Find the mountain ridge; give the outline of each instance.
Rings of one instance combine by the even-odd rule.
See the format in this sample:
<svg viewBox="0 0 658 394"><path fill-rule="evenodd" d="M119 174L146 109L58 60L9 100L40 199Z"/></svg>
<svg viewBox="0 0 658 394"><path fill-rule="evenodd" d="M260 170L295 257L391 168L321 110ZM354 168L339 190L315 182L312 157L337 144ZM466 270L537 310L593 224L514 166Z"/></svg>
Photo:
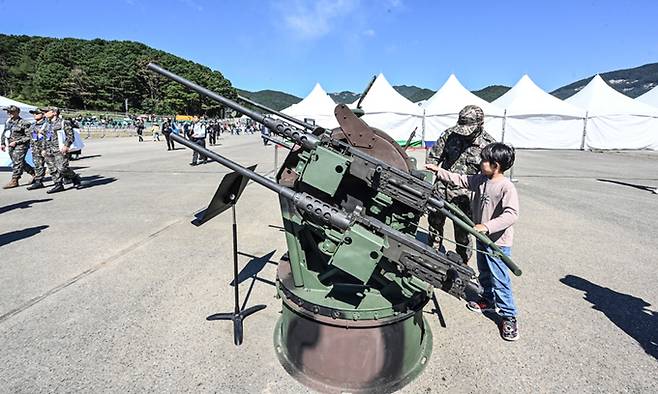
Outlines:
<svg viewBox="0 0 658 394"><path fill-rule="evenodd" d="M79 110L99 110L122 111L126 101L133 110L157 113L193 113L222 114L221 106L145 70L145 64L150 61L156 61L167 68L229 97L235 97L235 92L276 110L280 110L299 102L303 99L285 92L268 89L253 92L233 87L228 79L219 71L134 41L124 41L96 39L91 40L0 34L0 93L15 99L31 102L38 105L46 103ZM640 66L598 73L608 84L618 91L632 98L637 97L658 85L658 63L649 63ZM435 94L434 90L412 85L398 85L392 87L406 98L414 102L425 100ZM556 89L550 93L561 99L567 98L579 91L592 79L594 74ZM494 84L472 92L490 103L509 90L508 86ZM350 104L357 100L361 93L346 91L328 93L335 102Z"/></svg>

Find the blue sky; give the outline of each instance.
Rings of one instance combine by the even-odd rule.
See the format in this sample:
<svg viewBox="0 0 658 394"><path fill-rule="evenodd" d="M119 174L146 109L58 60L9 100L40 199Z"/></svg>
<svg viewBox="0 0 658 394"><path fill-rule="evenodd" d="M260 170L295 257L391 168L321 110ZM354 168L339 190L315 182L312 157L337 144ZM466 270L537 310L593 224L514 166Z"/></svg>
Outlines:
<svg viewBox="0 0 658 394"><path fill-rule="evenodd" d="M540 87L549 91L592 74L658 62L658 0L508 0L489 1L399 0L286 0L274 1L262 0L222 1L199 0L31 1L0 0L0 33L56 37L95 38L138 41L219 70L236 86L248 90L275 89L305 97L317 80L329 92L348 90L361 92L373 74L382 72L393 85L414 85L436 90L453 71L467 88L474 90L493 84L512 85L526 72Z"/></svg>

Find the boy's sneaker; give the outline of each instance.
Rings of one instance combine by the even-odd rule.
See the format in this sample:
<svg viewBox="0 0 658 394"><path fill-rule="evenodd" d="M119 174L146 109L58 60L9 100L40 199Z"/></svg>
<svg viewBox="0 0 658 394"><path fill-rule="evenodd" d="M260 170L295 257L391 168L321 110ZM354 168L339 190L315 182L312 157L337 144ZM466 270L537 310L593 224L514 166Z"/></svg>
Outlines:
<svg viewBox="0 0 658 394"><path fill-rule="evenodd" d="M515 341L519 339L517 319L513 317L505 317L501 319L500 328L500 333L502 338L507 341Z"/></svg>
<svg viewBox="0 0 658 394"><path fill-rule="evenodd" d="M470 301L465 305L469 310L480 313L488 311L495 311L495 305L490 301L484 298L480 298L476 301Z"/></svg>

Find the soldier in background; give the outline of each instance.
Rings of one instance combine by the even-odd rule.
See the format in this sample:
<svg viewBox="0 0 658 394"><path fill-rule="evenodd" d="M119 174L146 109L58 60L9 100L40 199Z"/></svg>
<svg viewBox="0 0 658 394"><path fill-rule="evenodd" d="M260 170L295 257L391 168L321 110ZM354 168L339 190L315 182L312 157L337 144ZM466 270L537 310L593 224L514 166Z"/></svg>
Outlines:
<svg viewBox="0 0 658 394"><path fill-rule="evenodd" d="M138 118L136 122L136 131L138 136L138 140L139 142L143 142L143 134L145 127L144 122L143 120Z"/></svg>
<svg viewBox="0 0 658 394"><path fill-rule="evenodd" d="M19 186L19 180L24 171L34 176L34 168L26 162L26 157L30 143L30 138L27 131L30 127L30 123L19 116L20 110L17 106L12 105L3 109L9 113L9 118L5 125L5 130L0 138L0 148L3 152L8 149L9 155L13 162L12 173L12 177L9 183L2 187L8 189ZM6 139L6 135L9 135L7 143Z"/></svg>
<svg viewBox="0 0 658 394"><path fill-rule="evenodd" d="M428 164L435 164L449 171L464 175L473 175L480 172L481 152L485 146L496 141L483 129L484 113L480 107L473 105L467 105L460 111L457 125L447 129L432 148L426 160ZM436 182L434 191L447 201L453 203L469 217L472 217L471 210L471 192L451 185L447 186L440 182ZM438 250L445 250L442 242L446 217L440 213L430 213L427 218L430 226L429 242L432 247ZM456 246L456 252L461 257L464 264L468 263L472 253L471 238L467 232L455 224L453 228L456 243L461 244Z"/></svg>
<svg viewBox="0 0 658 394"><path fill-rule="evenodd" d="M209 121L206 127L209 138L209 139L208 143L212 146L216 146L217 130L217 125L215 121Z"/></svg>
<svg viewBox="0 0 658 394"><path fill-rule="evenodd" d="M165 118L165 119L162 124L162 134L164 135L167 145L167 150L175 150L174 144L174 140L170 138L173 131L173 127L170 118Z"/></svg>
<svg viewBox="0 0 658 394"><path fill-rule="evenodd" d="M70 122L60 117L60 109L56 107L47 107L42 110L49 122L49 129L46 135L45 142L45 158L48 163L49 159L57 169L58 173L56 177L53 174L55 186L46 192L50 194L65 190L62 182L64 178L72 181L76 189L82 188L81 178L69 167L68 154L70 148L74 141L74 132ZM58 133L61 129L63 131L65 138L63 142L63 146L59 148L59 140Z"/></svg>
<svg viewBox="0 0 658 394"><path fill-rule="evenodd" d="M34 190L44 188L43 181L45 174L46 163L45 156L45 149L46 135L49 131L50 126L45 117L41 109L37 109L29 111L34 117L36 122L29 127L28 134L30 137L30 146L32 150L32 155L34 164L35 174L33 182L27 189L30 190ZM48 166L52 179L55 180L57 176L57 169L52 162L48 161Z"/></svg>

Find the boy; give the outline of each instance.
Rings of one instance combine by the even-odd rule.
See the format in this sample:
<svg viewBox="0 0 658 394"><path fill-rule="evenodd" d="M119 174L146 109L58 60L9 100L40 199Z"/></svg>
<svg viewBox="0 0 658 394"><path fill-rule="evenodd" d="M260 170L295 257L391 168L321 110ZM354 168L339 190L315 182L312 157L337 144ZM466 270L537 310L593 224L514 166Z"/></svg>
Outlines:
<svg viewBox="0 0 658 394"><path fill-rule="evenodd" d="M432 164L427 164L426 168L436 173L438 179L475 192L471 203L475 230L487 234L506 255L510 256L513 237L513 225L518 218L519 205L517 192L512 182L504 176L504 172L513 166L516 153L513 148L502 143L493 143L484 147L481 153L481 173L476 175L460 175L450 172ZM493 253L490 248L478 241L477 246L478 253L477 260L479 275L478 279L484 290L479 300L470 302L466 305L470 310L478 312L497 310L502 318L500 324L500 332L503 339L514 342L519 337L516 317L517 311L511 288L510 272L501 259L485 253Z"/></svg>

